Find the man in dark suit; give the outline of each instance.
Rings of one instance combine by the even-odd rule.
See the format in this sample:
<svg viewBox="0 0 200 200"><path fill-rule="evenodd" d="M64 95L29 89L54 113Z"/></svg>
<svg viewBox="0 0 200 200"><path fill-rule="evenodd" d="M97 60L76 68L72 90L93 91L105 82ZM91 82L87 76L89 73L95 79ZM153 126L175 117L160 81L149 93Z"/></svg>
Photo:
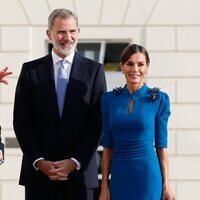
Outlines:
<svg viewBox="0 0 200 200"><path fill-rule="evenodd" d="M15 97L14 110L14 130L23 154L23 158L20 179L19 183L25 186L25 200L80 200L93 199L93 189L98 186L97 169L95 153L101 138L102 127L101 112L101 96L106 90L105 76L103 66L96 62L81 56L75 50L79 34L78 19L74 13L66 9L55 9L50 15L48 19L48 26L47 35L53 46L51 54L41 58L23 64L17 85ZM61 92L65 84L64 102L62 102Z"/></svg>
<svg viewBox="0 0 200 200"><path fill-rule="evenodd" d="M0 83L8 84L8 81L4 79L5 77L13 73L6 70L8 70L8 67L4 67L0 72ZM0 163L1 165L4 161L4 144L2 143L1 132L1 125L0 127Z"/></svg>

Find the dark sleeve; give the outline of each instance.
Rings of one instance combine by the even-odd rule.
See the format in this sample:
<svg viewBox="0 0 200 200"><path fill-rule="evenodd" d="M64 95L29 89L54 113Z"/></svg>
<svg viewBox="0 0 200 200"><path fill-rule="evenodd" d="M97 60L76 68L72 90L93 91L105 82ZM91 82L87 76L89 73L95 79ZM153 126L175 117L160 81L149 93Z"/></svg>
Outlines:
<svg viewBox="0 0 200 200"><path fill-rule="evenodd" d="M160 93L161 97L161 98L158 110L155 121L155 147L158 148L166 148L167 146L167 139L168 131L167 129L168 119L170 115L170 103L168 95L165 93Z"/></svg>
<svg viewBox="0 0 200 200"><path fill-rule="evenodd" d="M0 149L4 154L4 144L2 143L1 132L1 125L0 128Z"/></svg>
<svg viewBox="0 0 200 200"><path fill-rule="evenodd" d="M3 153L4 151L4 145L1 141L1 136L0 139L0 149Z"/></svg>
<svg viewBox="0 0 200 200"><path fill-rule="evenodd" d="M87 125L85 131L85 136L81 141L79 146L76 152L73 156L75 158L80 162L82 166L87 166L89 163L92 156L96 150L100 142L102 135L102 122L101 101L101 97L106 91L106 86L105 75L103 67L103 65L99 65L99 66L96 72L95 77L93 81L93 86L91 95L91 99L87 117Z"/></svg>
<svg viewBox="0 0 200 200"><path fill-rule="evenodd" d="M3 155L3 160L4 158L4 145L0 140L0 150L2 151ZM1 141L1 136L0 139Z"/></svg>
<svg viewBox="0 0 200 200"><path fill-rule="evenodd" d="M33 123L32 118L31 97L31 90L29 77L30 77L25 65L24 63L18 81L15 93L14 109L13 114L13 121L14 131L16 135L18 142L25 157L27 161L29 161L31 165L34 161L42 156L36 143L35 140L33 132L32 123Z"/></svg>

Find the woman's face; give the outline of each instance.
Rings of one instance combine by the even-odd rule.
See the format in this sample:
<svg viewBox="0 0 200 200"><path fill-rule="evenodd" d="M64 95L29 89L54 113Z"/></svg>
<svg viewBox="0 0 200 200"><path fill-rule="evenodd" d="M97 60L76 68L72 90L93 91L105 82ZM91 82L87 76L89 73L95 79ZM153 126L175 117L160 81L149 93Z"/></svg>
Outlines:
<svg viewBox="0 0 200 200"><path fill-rule="evenodd" d="M134 54L123 64L121 63L120 65L122 72L125 76L127 85L134 85L139 87L143 85L144 81L144 78L147 72L148 66L145 55L142 53L139 52Z"/></svg>

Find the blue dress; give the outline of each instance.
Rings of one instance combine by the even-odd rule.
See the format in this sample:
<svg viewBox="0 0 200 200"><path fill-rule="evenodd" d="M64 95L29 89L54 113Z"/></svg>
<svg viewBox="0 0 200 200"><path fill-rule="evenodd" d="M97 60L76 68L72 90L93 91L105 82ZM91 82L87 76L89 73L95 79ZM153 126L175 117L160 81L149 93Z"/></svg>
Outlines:
<svg viewBox="0 0 200 200"><path fill-rule="evenodd" d="M162 92L155 88L151 89L145 85L144 85L133 94L130 94L126 87L114 91L108 92L102 97L103 123L103 146L109 148L113 148L111 172L111 183L110 187L111 195L111 200L161 200L162 190L162 177L158 159L154 147L159 148L167 148L167 122L170 114L169 103L169 99L167 94ZM132 112L127 112L131 98L133 101L133 107Z"/></svg>

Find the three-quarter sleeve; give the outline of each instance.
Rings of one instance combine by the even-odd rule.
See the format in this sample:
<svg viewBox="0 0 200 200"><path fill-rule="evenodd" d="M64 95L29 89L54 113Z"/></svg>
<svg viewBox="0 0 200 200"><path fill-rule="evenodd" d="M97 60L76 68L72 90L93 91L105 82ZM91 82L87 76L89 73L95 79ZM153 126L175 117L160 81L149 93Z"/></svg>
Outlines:
<svg viewBox="0 0 200 200"><path fill-rule="evenodd" d="M107 93L102 96L102 107L103 123L103 141L102 143L104 147L107 147L112 148L113 146L113 139L111 130L109 124L109 97L108 93Z"/></svg>
<svg viewBox="0 0 200 200"><path fill-rule="evenodd" d="M168 119L170 115L170 103L168 95L165 93L160 92L160 100L158 109L155 120L155 147L158 148L166 148L167 146L167 139L168 131L167 129Z"/></svg>

